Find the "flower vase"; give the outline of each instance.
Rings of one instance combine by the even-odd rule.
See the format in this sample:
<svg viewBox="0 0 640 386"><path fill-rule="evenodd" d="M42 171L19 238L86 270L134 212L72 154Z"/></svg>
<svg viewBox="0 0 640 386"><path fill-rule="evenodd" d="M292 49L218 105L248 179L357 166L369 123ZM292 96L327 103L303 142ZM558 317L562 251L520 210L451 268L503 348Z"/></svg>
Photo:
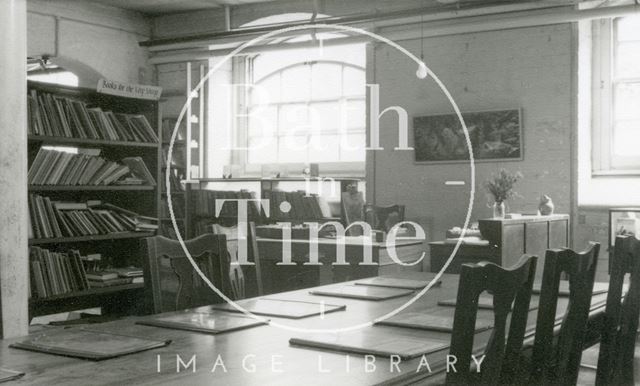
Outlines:
<svg viewBox="0 0 640 386"><path fill-rule="evenodd" d="M494 202L493 209L493 218L498 219L504 219L506 214L506 210L504 201L499 201L501 202Z"/></svg>

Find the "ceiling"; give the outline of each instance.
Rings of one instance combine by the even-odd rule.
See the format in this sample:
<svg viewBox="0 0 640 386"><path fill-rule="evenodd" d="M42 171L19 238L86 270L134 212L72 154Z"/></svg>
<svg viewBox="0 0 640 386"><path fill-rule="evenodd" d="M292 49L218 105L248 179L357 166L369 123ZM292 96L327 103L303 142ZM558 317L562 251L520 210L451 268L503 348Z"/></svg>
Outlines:
<svg viewBox="0 0 640 386"><path fill-rule="evenodd" d="M150 15L154 15L184 12L224 7L226 5L235 6L245 4L270 2L275 0L89 0L89 1L105 5L139 12ZM499 3L517 3L524 0L428 0L427 3L430 7L439 6L451 6L457 3L459 6L468 7L474 7L492 5ZM572 3L580 0L544 0L549 3ZM371 3L375 4L384 3L384 1L392 1L397 4L399 0L378 0ZM527 0L532 2L542 0Z"/></svg>
<svg viewBox="0 0 640 386"><path fill-rule="evenodd" d="M222 7L226 5L236 5L272 1L274 0L89 0L95 3L141 12L147 14L159 14L190 11Z"/></svg>

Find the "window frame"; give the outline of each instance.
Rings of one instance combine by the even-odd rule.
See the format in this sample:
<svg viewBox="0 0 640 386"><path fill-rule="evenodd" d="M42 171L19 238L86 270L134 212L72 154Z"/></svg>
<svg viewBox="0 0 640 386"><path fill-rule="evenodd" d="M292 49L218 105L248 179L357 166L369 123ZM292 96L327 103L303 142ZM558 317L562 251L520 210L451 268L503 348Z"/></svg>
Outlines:
<svg viewBox="0 0 640 386"><path fill-rule="evenodd" d="M617 24L622 17L597 20L593 24L593 65L592 112L593 116L592 135L592 177L609 176L629 176L640 175L640 156L625 156L615 154L614 149L616 130L615 110L616 106L616 90L619 85L640 83L640 78L617 78L615 72L618 56Z"/></svg>
<svg viewBox="0 0 640 386"><path fill-rule="evenodd" d="M242 164L246 174L259 174L263 164L249 162L249 121L247 114L252 106L247 90L245 88L245 95L239 98L245 103L234 104L246 118L242 124L237 124L236 129L240 135L238 144L246 149L236 152L232 159ZM362 71L366 78L366 68L352 63L329 59L296 62L275 70L254 81L252 68L257 55L245 56L245 71L243 75L249 84L256 84L289 69L299 66L307 65L311 66L320 63L337 65L341 66L341 74L344 74L345 68L349 67ZM332 98L313 99L311 93L305 100L295 101L286 101L270 102L269 106L276 106L278 117L282 106L294 104L303 104L307 106L314 103L340 103L354 101L361 101L365 103L365 115L366 111L367 94L366 87L363 95L354 96L354 95L345 96L342 88L340 97ZM338 161L318 162L324 171L330 171L337 175L364 175L365 160L361 161ZM366 137L367 125L366 118L363 127L352 131L348 129L348 134L362 134ZM278 127L275 134L276 146L279 146L279 139L282 135ZM339 127L334 130L322 134L335 134L341 132ZM274 162L280 165L298 165L302 162L294 163L282 163ZM343 80L340 87L345 87ZM236 72L236 65L232 71ZM309 139L310 132L306 138Z"/></svg>

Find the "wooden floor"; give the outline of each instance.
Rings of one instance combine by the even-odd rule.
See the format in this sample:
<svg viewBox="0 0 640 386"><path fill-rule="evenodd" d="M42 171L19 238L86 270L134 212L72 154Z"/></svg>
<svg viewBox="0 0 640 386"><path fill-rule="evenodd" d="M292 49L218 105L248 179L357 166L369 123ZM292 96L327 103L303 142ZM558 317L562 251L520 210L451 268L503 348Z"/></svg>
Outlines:
<svg viewBox="0 0 640 386"><path fill-rule="evenodd" d="M584 351L582 357L581 363L585 365L581 368L578 380L578 385L595 385L595 377L596 371L594 370L597 366L599 351L599 344ZM636 341L636 345L634 359L634 378L636 386L640 384L640 337ZM593 367L594 369L589 368L585 366Z"/></svg>

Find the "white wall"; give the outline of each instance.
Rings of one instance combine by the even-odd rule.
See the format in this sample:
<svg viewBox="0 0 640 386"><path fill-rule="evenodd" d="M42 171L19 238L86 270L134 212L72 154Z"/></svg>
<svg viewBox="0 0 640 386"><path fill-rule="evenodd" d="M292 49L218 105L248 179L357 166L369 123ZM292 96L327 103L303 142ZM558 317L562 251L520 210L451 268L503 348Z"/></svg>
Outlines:
<svg viewBox="0 0 640 386"><path fill-rule="evenodd" d="M54 57L53 61L79 74L81 78L81 86L94 87L99 77L126 82L148 84L154 84L153 68L147 64L148 53L145 48L139 47L138 42L148 39L151 35L151 25L150 20L138 13L118 9L84 1L70 0L52 1L28 0L28 55L38 57L44 54Z"/></svg>
<svg viewBox="0 0 640 386"><path fill-rule="evenodd" d="M424 41L425 62L443 81L462 111L479 111L521 107L524 135L524 160L512 162L490 162L476 163L476 192L472 219L491 217L491 213L483 185L484 181L501 168L523 172L524 178L515 189L521 196L510 203L511 212L533 212L537 210L539 196L544 193L551 196L559 213L569 213L571 209L571 83L572 75L571 43L572 29L570 23L543 27L514 29L430 38ZM368 191L374 191L376 204L405 203L407 216L420 223L427 229L429 240L442 239L447 228L463 224L470 195L470 169L468 164L414 164L413 152L392 151L397 142L397 119L391 114L381 119L381 141L386 150L376 152L374 175L369 177ZM387 45L377 45L374 54L374 76L381 89L381 110L390 105L400 105L408 111L409 117L454 111L433 81L417 81L415 63ZM412 40L399 43L414 53L420 54L420 40ZM444 186L446 180L465 180L466 186Z"/></svg>

